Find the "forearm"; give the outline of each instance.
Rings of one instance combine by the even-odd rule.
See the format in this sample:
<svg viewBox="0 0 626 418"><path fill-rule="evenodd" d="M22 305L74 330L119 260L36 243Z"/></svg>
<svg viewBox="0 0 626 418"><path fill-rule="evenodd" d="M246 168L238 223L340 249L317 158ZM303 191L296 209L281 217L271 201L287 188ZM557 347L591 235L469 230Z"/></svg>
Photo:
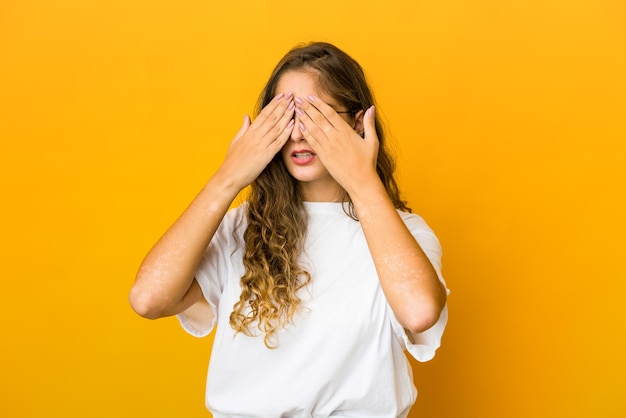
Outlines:
<svg viewBox="0 0 626 418"><path fill-rule="evenodd" d="M445 289L432 265L396 210L382 183L377 179L360 182L359 187L349 192L361 224L385 295L400 324L412 332L421 332L431 327L437 320L446 302L446 294Z"/></svg>
<svg viewBox="0 0 626 418"><path fill-rule="evenodd" d="M246 115L239 131L231 142L227 155L220 168L186 210L150 251L141 265L135 282L130 294L131 305L140 315L153 318L179 313L203 298L198 286L193 284L194 275L202 256L233 200L241 190L255 180L288 139L293 125L293 102L291 93L285 95L281 93L272 100L260 113L253 124Z"/></svg>
<svg viewBox="0 0 626 418"><path fill-rule="evenodd" d="M206 185L183 213L158 241L143 260L130 293L130 301L134 310L144 317L153 318L172 315L180 312L201 298L199 289L192 287L195 272L202 256L230 205L240 189L218 173Z"/></svg>

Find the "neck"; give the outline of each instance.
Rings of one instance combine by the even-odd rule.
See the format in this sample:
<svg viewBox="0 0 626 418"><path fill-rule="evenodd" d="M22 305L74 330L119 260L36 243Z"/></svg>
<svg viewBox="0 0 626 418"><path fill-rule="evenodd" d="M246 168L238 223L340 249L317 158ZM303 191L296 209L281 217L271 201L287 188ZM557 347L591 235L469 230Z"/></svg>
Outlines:
<svg viewBox="0 0 626 418"><path fill-rule="evenodd" d="M333 181L333 184L320 184L317 182L313 183L301 182L299 185L304 201L315 202L341 202L346 201L346 193L337 183Z"/></svg>

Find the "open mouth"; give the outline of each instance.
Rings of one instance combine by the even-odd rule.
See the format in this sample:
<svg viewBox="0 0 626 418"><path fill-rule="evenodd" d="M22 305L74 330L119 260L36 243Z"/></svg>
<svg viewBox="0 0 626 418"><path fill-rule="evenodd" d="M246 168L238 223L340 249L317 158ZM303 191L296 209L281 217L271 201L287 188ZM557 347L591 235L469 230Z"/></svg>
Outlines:
<svg viewBox="0 0 626 418"><path fill-rule="evenodd" d="M293 151L292 156L299 159L304 158L309 158L315 155L311 152L294 152Z"/></svg>
<svg viewBox="0 0 626 418"><path fill-rule="evenodd" d="M307 164L311 162L315 159L316 154L313 152L309 150L294 150L291 154L292 161L296 164L302 165Z"/></svg>

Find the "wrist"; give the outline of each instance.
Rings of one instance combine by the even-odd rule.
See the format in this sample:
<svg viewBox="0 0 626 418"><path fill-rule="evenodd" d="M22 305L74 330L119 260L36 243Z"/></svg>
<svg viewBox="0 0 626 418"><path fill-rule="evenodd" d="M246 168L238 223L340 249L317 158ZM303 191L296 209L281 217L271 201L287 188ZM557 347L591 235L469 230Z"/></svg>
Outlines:
<svg viewBox="0 0 626 418"><path fill-rule="evenodd" d="M387 192L382 182L375 171L374 173L368 176L355 176L356 181L351 185L345 188L344 188L350 197L355 206L362 203L370 202L378 197L382 196L387 197Z"/></svg>
<svg viewBox="0 0 626 418"><path fill-rule="evenodd" d="M200 193L206 197L211 201L216 203L220 202L229 206L243 188L239 186L234 178L216 172L204 186Z"/></svg>
<svg viewBox="0 0 626 418"><path fill-rule="evenodd" d="M216 172L213 175L207 183L204 188L214 190L218 193L223 195L235 197L245 186L241 184L242 182L238 181L237 176L233 175L230 173L225 172L221 169Z"/></svg>

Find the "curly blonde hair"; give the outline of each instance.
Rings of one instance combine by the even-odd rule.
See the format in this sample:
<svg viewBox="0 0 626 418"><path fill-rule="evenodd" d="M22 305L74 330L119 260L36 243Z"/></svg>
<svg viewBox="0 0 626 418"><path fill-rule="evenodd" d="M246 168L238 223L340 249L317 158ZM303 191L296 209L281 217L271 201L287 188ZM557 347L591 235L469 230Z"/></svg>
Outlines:
<svg viewBox="0 0 626 418"><path fill-rule="evenodd" d="M245 271L240 283L242 290L239 301L235 303L230 318L232 328L247 335L254 335L253 325L264 334L264 343L269 348L277 347L277 331L289 323L302 305L298 292L312 280L310 274L298 264L298 258L302 251L306 233L307 217L298 183L288 172L279 153L251 185L246 207L248 224L244 234L245 250L243 260ZM288 52L276 66L257 103L257 114L270 102L276 93L276 87L282 75L290 71L306 71L316 76L320 88L351 111L353 115L374 105L374 99L360 65L343 51L328 43L318 42L296 47ZM377 160L377 172L396 208L410 212L406 202L402 200L394 177L395 163L386 145L383 123L376 115L376 130L380 144ZM344 193L347 215L358 220L349 196Z"/></svg>

